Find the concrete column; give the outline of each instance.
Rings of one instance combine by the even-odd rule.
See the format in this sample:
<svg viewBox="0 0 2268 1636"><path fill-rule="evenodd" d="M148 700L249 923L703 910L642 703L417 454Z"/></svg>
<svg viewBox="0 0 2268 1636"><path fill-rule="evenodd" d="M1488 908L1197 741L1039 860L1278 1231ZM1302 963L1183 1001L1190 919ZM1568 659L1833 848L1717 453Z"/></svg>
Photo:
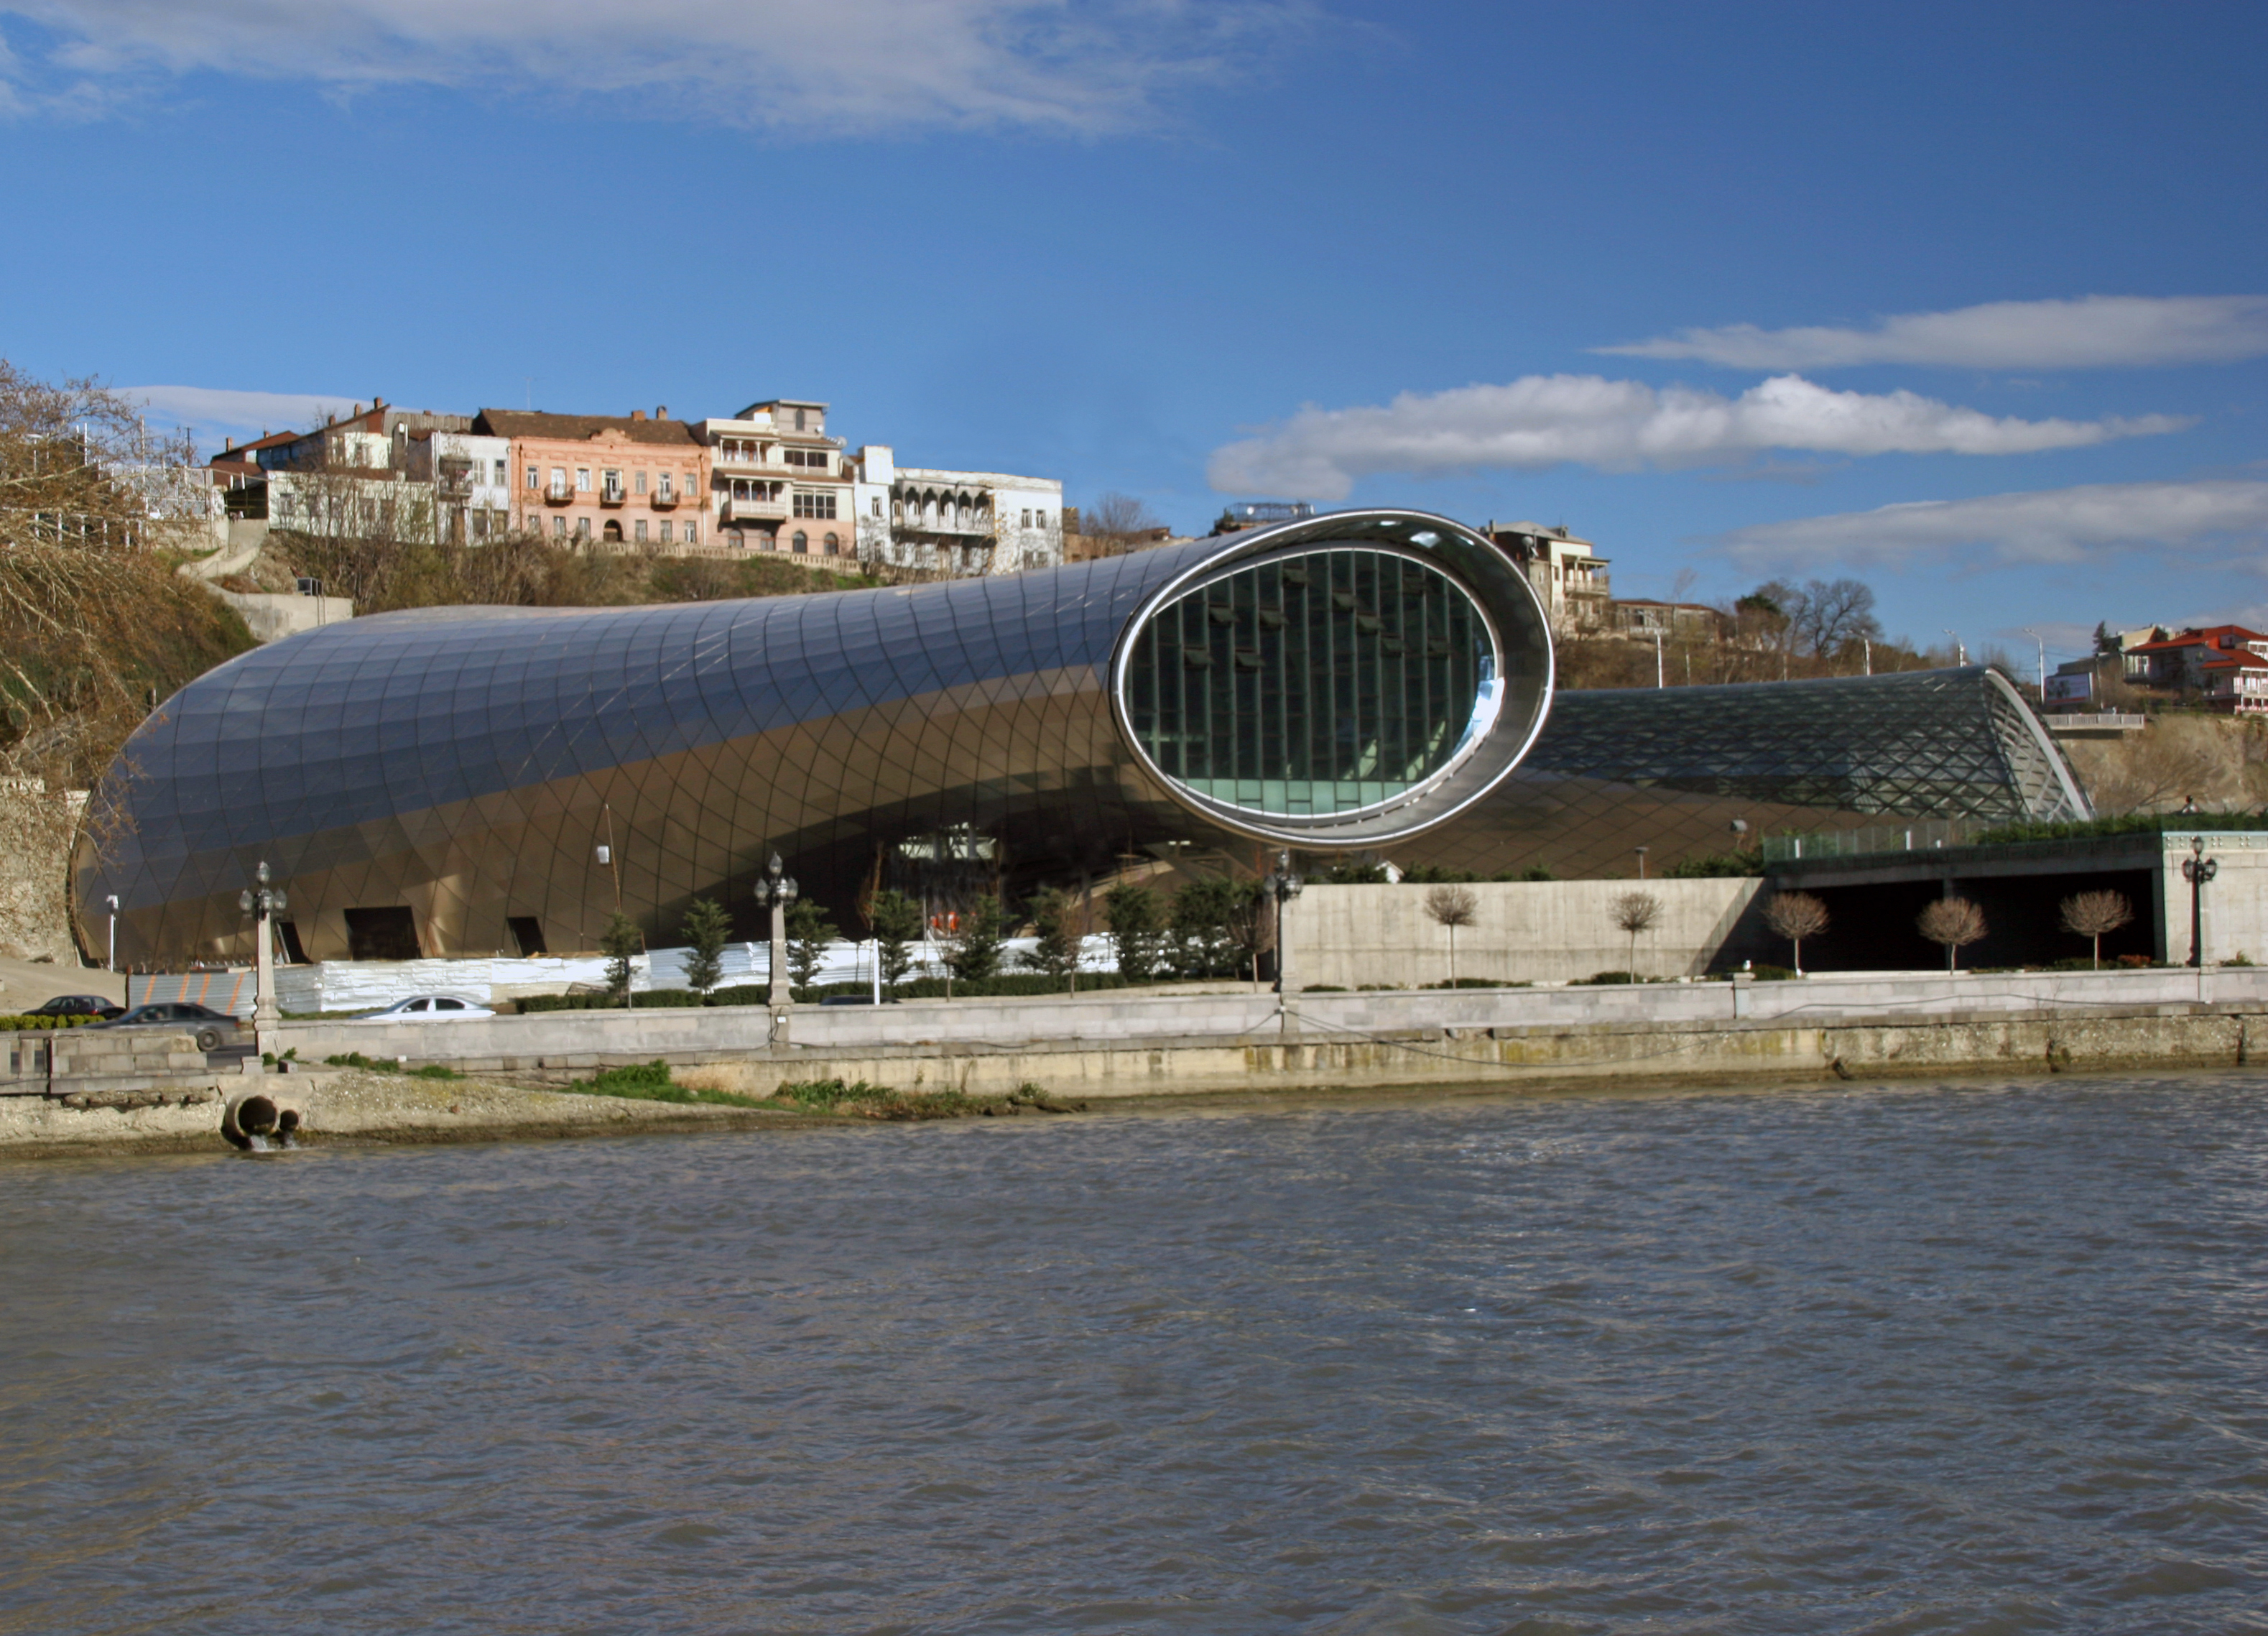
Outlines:
<svg viewBox="0 0 2268 1636"><path fill-rule="evenodd" d="M256 928L256 989L254 1021L255 1058L272 1049L280 1022L280 1010L276 995L271 915L265 889L260 893Z"/></svg>
<svg viewBox="0 0 2268 1636"><path fill-rule="evenodd" d="M784 923L785 904L775 891L770 908L770 1005L775 1012L785 1009L792 1002Z"/></svg>

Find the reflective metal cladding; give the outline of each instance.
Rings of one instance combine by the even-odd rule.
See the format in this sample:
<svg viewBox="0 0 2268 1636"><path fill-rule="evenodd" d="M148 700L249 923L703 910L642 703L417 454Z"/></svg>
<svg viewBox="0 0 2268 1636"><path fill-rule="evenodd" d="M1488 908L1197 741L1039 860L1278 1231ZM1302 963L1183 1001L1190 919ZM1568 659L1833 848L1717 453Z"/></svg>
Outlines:
<svg viewBox="0 0 2268 1636"><path fill-rule="evenodd" d="M1982 668L1872 680L1552 696L1550 637L1521 566L1469 529L1416 512L1352 512L1042 572L851 593L615 609L443 608L357 619L258 649L197 680L143 726L102 785L74 873L82 925L117 894L120 957L139 963L247 953L251 933L238 894L262 859L291 890L292 952L316 959L591 948L615 903L666 940L696 895L745 910L772 851L841 915L867 886L921 859L979 858L1013 888L1106 873L1144 850L1225 851L1241 865L1281 845L1499 872L1540 863L1559 873L1622 873L1631 844L1652 844L1657 866L1689 848L1720 849L1734 815L1763 832L1867 814L2045 817L2086 810L2060 755L2006 682Z"/></svg>
<svg viewBox="0 0 2268 1636"><path fill-rule="evenodd" d="M844 908L902 840L963 829L989 835L1018 878L1105 872L1127 849L1168 841L1367 847L1416 835L1483 797L1532 741L1550 700L1550 645L1539 607L1516 566L1469 529L1412 512L1351 512L1038 573L826 595L600 610L453 608L359 618L254 651L188 686L137 733L97 795L110 844L81 848L75 884L83 905L119 895L121 957L140 961L242 952L249 932L235 902L247 872L265 859L294 897L291 936L309 958L401 952L405 927L427 954L592 947L616 897L659 936L697 895L741 903L775 848L817 895ZM1209 645L1217 628L1224 683L1142 744L1125 721L1143 641L1186 619L1192 595ZM1270 810L1267 791L1297 780L1303 810ZM1293 714L1322 726L1295 747L1283 731ZM1152 757L1182 736L1172 776ZM1248 773L1263 794L1241 805Z"/></svg>

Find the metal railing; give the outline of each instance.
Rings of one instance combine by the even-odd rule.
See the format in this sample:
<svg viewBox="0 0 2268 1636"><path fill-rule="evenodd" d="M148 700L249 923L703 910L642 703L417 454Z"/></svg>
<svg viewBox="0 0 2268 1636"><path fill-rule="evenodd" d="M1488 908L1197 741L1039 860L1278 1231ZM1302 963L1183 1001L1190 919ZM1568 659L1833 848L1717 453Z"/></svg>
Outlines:
<svg viewBox="0 0 2268 1636"><path fill-rule="evenodd" d="M1767 864L1932 850L1964 844L1969 829L1962 820L1910 821L1845 830L1822 830L1805 835L1765 836L1762 843L1763 859Z"/></svg>

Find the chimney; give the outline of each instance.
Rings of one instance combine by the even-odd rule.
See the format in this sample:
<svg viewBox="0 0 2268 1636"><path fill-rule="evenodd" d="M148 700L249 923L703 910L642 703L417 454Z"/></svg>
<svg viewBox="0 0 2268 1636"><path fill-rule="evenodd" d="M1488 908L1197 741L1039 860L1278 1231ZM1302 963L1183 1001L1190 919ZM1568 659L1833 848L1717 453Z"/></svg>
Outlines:
<svg viewBox="0 0 2268 1636"><path fill-rule="evenodd" d="M224 453L228 453L233 451L233 441L232 437L225 438Z"/></svg>
<svg viewBox="0 0 2268 1636"><path fill-rule="evenodd" d="M372 402L373 409L384 408L386 401L380 396L374 396Z"/></svg>
<svg viewBox="0 0 2268 1636"><path fill-rule="evenodd" d="M353 405L352 416L359 416L363 412L362 404L357 401Z"/></svg>
<svg viewBox="0 0 2268 1636"><path fill-rule="evenodd" d="M645 412L640 409L634 409L630 413L630 418L633 422L642 422L645 420Z"/></svg>
<svg viewBox="0 0 2268 1636"><path fill-rule="evenodd" d="M658 405L654 412L654 417L657 421L668 419L668 416L666 405Z"/></svg>

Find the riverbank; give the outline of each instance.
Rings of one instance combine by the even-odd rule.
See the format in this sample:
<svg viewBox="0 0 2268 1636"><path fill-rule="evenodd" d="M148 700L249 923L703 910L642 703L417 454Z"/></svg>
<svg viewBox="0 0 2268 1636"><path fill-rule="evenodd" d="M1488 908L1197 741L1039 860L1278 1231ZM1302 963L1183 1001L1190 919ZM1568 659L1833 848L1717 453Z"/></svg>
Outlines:
<svg viewBox="0 0 2268 1636"><path fill-rule="evenodd" d="M0 1098L0 1155L214 1151L226 1100L255 1090L299 1112L304 1142L423 1144L683 1131L807 1129L891 1118L1021 1116L1207 1099L1263 1100L1292 1095L1555 1091L1610 1083L1638 1087L1749 1084L1764 1088L1913 1078L2248 1066L2268 1049L2268 1008L2163 1004L2002 1015L1856 1016L1818 1024L1770 1019L1324 1031L1317 1027L1235 1037L1153 1038L1121 1047L1074 1040L998 1046L969 1043L674 1052L659 1100L640 1092L618 1056L605 1077L630 1092L605 1096L579 1088L611 1065L578 1050L577 1061L420 1072L329 1068L255 1076L219 1074L165 1087ZM426 1049L459 1035L428 1028Z"/></svg>

